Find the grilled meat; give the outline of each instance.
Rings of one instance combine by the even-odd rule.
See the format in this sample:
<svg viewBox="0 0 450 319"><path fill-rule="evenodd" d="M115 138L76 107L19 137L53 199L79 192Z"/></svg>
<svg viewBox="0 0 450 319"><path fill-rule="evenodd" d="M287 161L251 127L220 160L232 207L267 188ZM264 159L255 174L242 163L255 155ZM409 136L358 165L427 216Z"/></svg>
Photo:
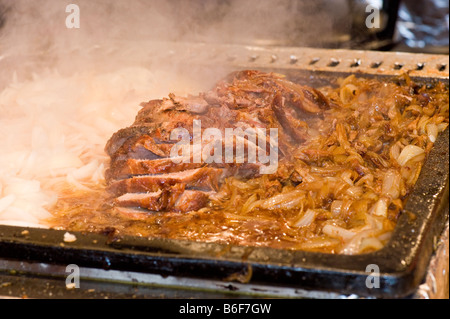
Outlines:
<svg viewBox="0 0 450 319"><path fill-rule="evenodd" d="M204 146L197 150L193 145L196 123L201 123L201 133L205 133L207 128L214 128L227 137L225 129L240 129L245 133L247 128L263 131L270 143L269 128L278 128L277 147L282 158L292 153L292 149L308 139L308 119L318 116L329 107L329 103L323 95L314 89L290 82L279 75L254 71L240 71L231 74L209 91L196 96L178 97L173 94L161 100L152 100L143 104L132 126L117 131L108 141L105 150L112 160L106 174L109 190L116 197L116 206L124 207L123 212L133 214L144 211L179 211L183 212L199 209L207 204L208 197L214 194L226 177L235 176L249 178L260 174L259 168L262 164L249 161L250 148L261 154L269 151L270 145L261 145L255 136L246 135L229 138L219 142L219 149L231 143L233 154L237 154L239 138L243 140L244 157L227 160L225 154L215 154L216 148L206 150ZM171 152L178 144L180 139L174 139L173 132L181 129L187 132L188 148L193 152L175 162ZM217 155L216 160L209 162L194 160L203 157L205 152L210 156ZM214 142L214 137L210 137L209 142Z"/></svg>

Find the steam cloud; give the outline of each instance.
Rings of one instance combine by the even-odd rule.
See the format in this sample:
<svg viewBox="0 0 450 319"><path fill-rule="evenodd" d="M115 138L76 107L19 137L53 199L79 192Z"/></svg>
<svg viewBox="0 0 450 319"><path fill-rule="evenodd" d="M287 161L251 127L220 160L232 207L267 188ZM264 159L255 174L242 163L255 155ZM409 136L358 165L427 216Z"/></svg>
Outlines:
<svg viewBox="0 0 450 319"><path fill-rule="evenodd" d="M31 1L23 0L0 0L0 55L14 57L23 61L26 56L38 54L51 66L69 59L74 50L82 50L92 59L92 54L89 50L96 46L105 47L114 52L122 50L127 52L129 61L140 59L145 53L146 48L154 41L171 41L251 44L305 46L324 46L338 37L337 29L345 33L350 26L350 21L345 21L348 4L346 0L331 1L327 0L311 1L279 0L210 0L206 1L158 0L135 0L131 1L119 0L112 1L108 0L74 0L70 1L50 0ZM80 29L67 29L64 24L68 14L64 9L71 3L79 5L81 25ZM118 46L117 42L133 43L133 51Z"/></svg>
<svg viewBox="0 0 450 319"><path fill-rule="evenodd" d="M334 1L246 0L171 1L77 0L70 1L50 0L0 0L0 110L0 224L5 224L47 227L45 220L51 216L49 210L60 194L59 185L66 183L82 190L89 189L91 184L102 180L107 159L103 150L106 141L115 131L132 123L141 102L166 96L171 92L178 94L196 93L207 89L229 71L226 66L194 66L182 54L170 55L170 42L197 42L278 45L324 45L313 40L331 35L336 23L342 23L326 12L316 11L322 7L335 12L346 9L346 0ZM80 28L71 29L66 27L66 6L72 3L78 5L80 12Z"/></svg>

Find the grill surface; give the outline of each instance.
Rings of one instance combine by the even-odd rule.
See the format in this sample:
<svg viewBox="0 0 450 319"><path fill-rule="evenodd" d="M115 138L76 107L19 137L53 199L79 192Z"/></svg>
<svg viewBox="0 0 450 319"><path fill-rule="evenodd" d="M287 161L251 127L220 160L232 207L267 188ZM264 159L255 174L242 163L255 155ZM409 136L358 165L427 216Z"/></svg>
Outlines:
<svg viewBox="0 0 450 319"><path fill-rule="evenodd" d="M296 70L311 71L315 73L327 72L334 73L354 73L366 75L391 76L401 75L406 72L412 77L426 79L430 78L448 80L449 76L449 59L447 55L440 55L409 53L354 50L287 47L266 47L231 45L214 46L203 44L170 44L170 49L167 49L168 44L163 44L164 50L149 48L149 55L171 61L175 58L182 58L200 65L226 65L241 68L263 68L268 70L279 69L291 71Z"/></svg>
<svg viewBox="0 0 450 319"><path fill-rule="evenodd" d="M413 293L421 283L427 271L429 262L448 216L449 148L448 128L438 139L400 218L391 241L381 250L373 253L354 256L349 256L237 246L183 241L126 237L118 239L96 234L73 233L78 240L70 244L63 241L65 231L0 226L0 272L18 267L22 273L51 273L50 268L62 276L65 265L75 264L90 271L90 276L105 281L101 270L111 270L151 276L156 275L173 278L185 278L185 284L201 281L203 288L217 287L218 283L222 283L225 290L240 286L243 292L245 287L253 287L245 293L257 294L268 287L282 295L317 297L343 295L354 295L366 297L404 297ZM406 72L417 81L430 84L440 80L448 84L448 56L398 53L338 50L324 50L304 48L269 48L234 46L211 46L200 44L173 44L170 51L164 50L149 52L150 55L171 59L178 55L188 56L190 61L199 65L221 65L234 69L255 69L282 72L295 79L302 79L317 85L332 82L338 77L354 73L360 76L392 77ZM380 288L367 288L366 281L371 272L365 271L370 264L380 268ZM248 283L228 283L230 276L249 279Z"/></svg>

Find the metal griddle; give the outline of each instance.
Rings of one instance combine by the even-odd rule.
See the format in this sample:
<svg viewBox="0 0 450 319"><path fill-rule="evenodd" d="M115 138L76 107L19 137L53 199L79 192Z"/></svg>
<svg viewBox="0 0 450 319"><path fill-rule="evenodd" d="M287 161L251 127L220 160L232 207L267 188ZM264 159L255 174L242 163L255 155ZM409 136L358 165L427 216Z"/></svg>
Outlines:
<svg viewBox="0 0 450 319"><path fill-rule="evenodd" d="M154 297L272 297L338 298L342 297L399 298L411 296L423 281L429 270L429 264L446 224L449 211L449 128L438 138L400 217L391 240L383 249L373 253L351 256L186 241L129 237L116 238L92 233L69 232L76 236L76 241L69 243L63 241L66 231L8 226L0 226L0 295L20 296L19 286L42 290L36 297L126 297L135 296ZM268 48L233 45L171 44L171 51L149 51L149 55L167 56L168 61L179 52L189 56L191 62L208 68L204 61L231 69L255 69L284 73L291 79L313 85L333 84L336 78L352 74L365 77L391 78L406 72L416 81L430 86L441 80L448 85L448 56L401 53L300 48ZM78 265L85 290L66 290L64 279L68 274L65 267L70 264ZM371 264L380 268L380 288L368 288L366 282L372 273L366 269ZM45 295L52 286L54 294Z"/></svg>

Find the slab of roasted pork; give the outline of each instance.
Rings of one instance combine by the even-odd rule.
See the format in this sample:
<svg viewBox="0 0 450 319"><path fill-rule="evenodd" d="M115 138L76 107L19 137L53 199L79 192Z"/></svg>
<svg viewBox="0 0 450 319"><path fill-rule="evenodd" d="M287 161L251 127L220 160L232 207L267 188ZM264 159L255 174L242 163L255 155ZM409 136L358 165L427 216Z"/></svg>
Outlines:
<svg viewBox="0 0 450 319"><path fill-rule="evenodd" d="M201 120L201 132L209 128L215 128L224 134L225 129L250 128L263 130L269 139L268 129L272 128L278 130L276 149L278 158L289 161L293 149L308 139L308 120L317 117L330 106L328 100L317 90L288 81L281 75L246 70L232 73L209 91L196 96L180 97L170 94L168 98L153 100L143 104L132 125L115 133L107 143L105 150L111 159L110 166L106 173L108 189L115 197L115 205L125 214L135 214L159 211L172 211L185 212L199 209L207 205L208 199L216 193L224 179L231 176L250 178L259 175L261 163L243 160L230 163L224 160L210 163L194 161L195 154L190 153L186 161L174 161L170 151L180 141L170 136L175 129L185 129L189 134L189 140L194 141L194 124ZM256 145L248 136L244 136L244 147L247 152L251 147L267 149L266 145ZM194 152L201 152L202 149L189 148ZM232 140L232 144L236 149L237 141ZM227 143L225 139L220 145Z"/></svg>

